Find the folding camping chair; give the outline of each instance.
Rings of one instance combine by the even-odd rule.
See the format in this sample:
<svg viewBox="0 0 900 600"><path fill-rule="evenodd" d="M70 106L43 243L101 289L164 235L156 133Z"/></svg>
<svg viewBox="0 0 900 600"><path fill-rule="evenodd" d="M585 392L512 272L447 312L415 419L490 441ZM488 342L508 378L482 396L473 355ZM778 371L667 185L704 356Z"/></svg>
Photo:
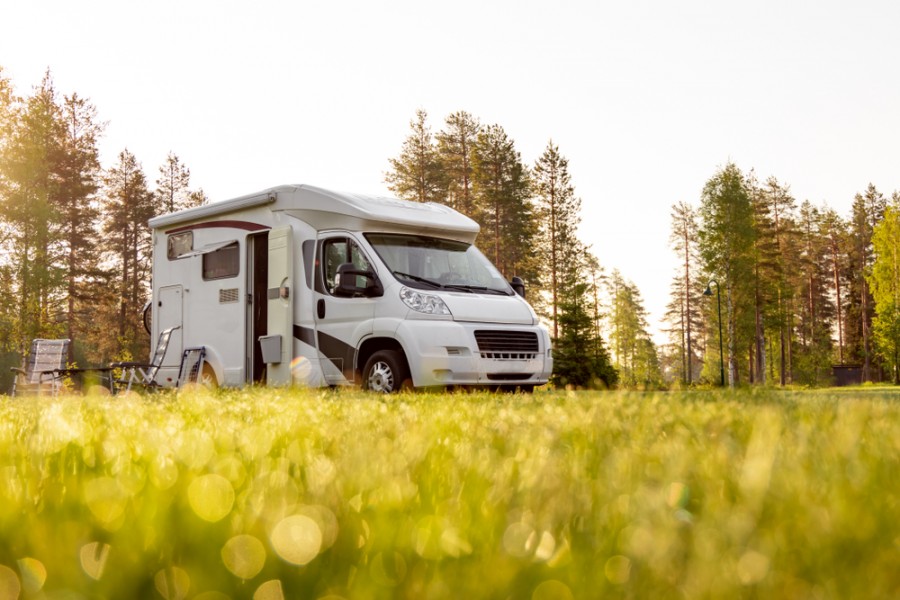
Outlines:
<svg viewBox="0 0 900 600"><path fill-rule="evenodd" d="M110 363L110 367L114 369L123 369L122 376L114 383L125 386L126 391L130 391L133 385L137 385L147 388L156 388L160 386L155 379L165 357L172 334L179 326L173 326L161 332L159 336L153 357L149 363L130 361Z"/></svg>
<svg viewBox="0 0 900 600"><path fill-rule="evenodd" d="M206 354L205 347L201 346L184 349L177 382L177 386L180 388L187 384L203 384L203 368Z"/></svg>
<svg viewBox="0 0 900 600"><path fill-rule="evenodd" d="M16 374L12 389L12 395L41 395L46 392L56 396L62 386L63 379L61 371L65 369L70 339L33 339L30 353L22 368L12 367L11 370Z"/></svg>

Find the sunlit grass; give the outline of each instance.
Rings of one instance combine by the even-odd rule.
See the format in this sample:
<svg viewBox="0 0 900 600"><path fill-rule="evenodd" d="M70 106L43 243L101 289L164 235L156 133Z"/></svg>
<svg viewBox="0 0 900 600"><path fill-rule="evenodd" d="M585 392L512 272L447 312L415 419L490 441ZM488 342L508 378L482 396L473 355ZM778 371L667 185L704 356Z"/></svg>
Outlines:
<svg viewBox="0 0 900 600"><path fill-rule="evenodd" d="M900 595L900 407L896 387L806 392L538 393L534 395L414 394L384 398L357 392L259 389L120 397L4 398L0 402L0 599L63 596L123 598L528 598L663 597L880 598Z"/></svg>

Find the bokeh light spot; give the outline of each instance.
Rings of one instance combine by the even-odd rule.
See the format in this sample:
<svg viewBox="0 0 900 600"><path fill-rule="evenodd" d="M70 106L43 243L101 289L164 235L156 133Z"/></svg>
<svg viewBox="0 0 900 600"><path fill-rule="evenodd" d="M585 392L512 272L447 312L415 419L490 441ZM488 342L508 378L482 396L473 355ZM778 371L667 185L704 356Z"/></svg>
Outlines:
<svg viewBox="0 0 900 600"><path fill-rule="evenodd" d="M161 596L167 600L182 600L187 597L188 592L190 588L190 579L189 575L185 570L178 567L171 567L157 572L154 578L154 583L157 590Z"/></svg>
<svg viewBox="0 0 900 600"><path fill-rule="evenodd" d="M604 567L604 574L611 583L619 585L627 583L630 579L631 563L630 559L621 555L617 555L608 559Z"/></svg>
<svg viewBox="0 0 900 600"><path fill-rule="evenodd" d="M445 554L452 557L457 558L463 555L469 555L472 551L472 546L459 530L453 527L450 527L443 531L440 538L440 547Z"/></svg>
<svg viewBox="0 0 900 600"><path fill-rule="evenodd" d="M177 466L173 458L167 454L159 454L151 461L149 472L149 477L152 484L160 490L166 490L176 483L179 475Z"/></svg>
<svg viewBox="0 0 900 600"><path fill-rule="evenodd" d="M253 596L253 600L284 600L284 596L281 581L279 580L269 580L260 585L255 592Z"/></svg>
<svg viewBox="0 0 900 600"><path fill-rule="evenodd" d="M292 515L280 521L273 529L270 535L270 541L276 553L285 561L297 565L305 565L317 556L322 546L322 533L316 521L305 515Z"/></svg>
<svg viewBox="0 0 900 600"><path fill-rule="evenodd" d="M81 547L80 552L80 560L82 568L87 575L95 580L99 580L103 574L110 549L110 545L100 542L92 542Z"/></svg>
<svg viewBox="0 0 900 600"><path fill-rule="evenodd" d="M177 449L177 456L185 465L192 469L199 470L209 463L215 455L215 446L211 436L202 430L188 429L183 432L181 442Z"/></svg>
<svg viewBox="0 0 900 600"><path fill-rule="evenodd" d="M308 516L316 522L322 535L322 540L320 552L329 548L334 544L337 539L339 528L337 518L329 508L319 505L306 505L296 508L296 514Z"/></svg>
<svg viewBox="0 0 900 600"><path fill-rule="evenodd" d="M228 570L237 577L244 580L253 578L261 571L265 564L266 552L263 543L254 536L244 534L233 537L226 542L221 552L223 562Z"/></svg>
<svg viewBox="0 0 900 600"><path fill-rule="evenodd" d="M308 382L312 369L311 363L305 356L297 356L290 362L290 367L292 375L292 379L295 384L304 384Z"/></svg>
<svg viewBox="0 0 900 600"><path fill-rule="evenodd" d="M534 528L525 523L517 522L508 526L503 536L503 546L506 552L512 556L520 558L527 557L533 552L537 538Z"/></svg>
<svg viewBox="0 0 900 600"><path fill-rule="evenodd" d="M17 562L21 576L21 581L22 587L26 593L31 594L37 593L42 589L47 577L47 571L42 562L33 558L27 557L18 560Z"/></svg>
<svg viewBox="0 0 900 600"><path fill-rule="evenodd" d="M440 559L442 555L441 544L441 537L443 532L442 523L437 517L431 516L427 516L418 521L413 532L413 540L416 553L428 560L436 560Z"/></svg>
<svg viewBox="0 0 900 600"><path fill-rule="evenodd" d="M538 585L532 594L532 600L574 600L574 595L568 586L564 583L557 580L547 580Z"/></svg>
<svg viewBox="0 0 900 600"><path fill-rule="evenodd" d="M234 490L230 482L220 475L208 474L195 478L188 487L188 497L190 505L196 514L205 521L214 522L221 520L231 511L235 498Z"/></svg>
<svg viewBox="0 0 900 600"><path fill-rule="evenodd" d="M538 561L548 561L553 557L556 549L556 542L553 536L549 532L543 531L535 549L534 558Z"/></svg>
<svg viewBox="0 0 900 600"><path fill-rule="evenodd" d="M268 454L271 449L274 440L272 432L259 426L251 426L244 429L239 433L238 440L238 446L241 452L246 459L255 460Z"/></svg>
<svg viewBox="0 0 900 600"><path fill-rule="evenodd" d="M14 600L19 597L21 590L21 585L15 571L4 565L0 564L0 600Z"/></svg>
<svg viewBox="0 0 900 600"><path fill-rule="evenodd" d="M85 502L91 512L101 524L108 528L113 527L117 519L122 516L126 507L127 498L124 492L115 479L108 477L99 477L86 483L84 487Z"/></svg>
<svg viewBox="0 0 900 600"><path fill-rule="evenodd" d="M757 583L767 576L770 566L770 561L768 557L756 551L751 550L744 553L739 560L737 566L737 573L741 582L746 585Z"/></svg>
<svg viewBox="0 0 900 600"><path fill-rule="evenodd" d="M407 565L402 555L397 552L391 552L389 553L378 553L372 561L370 568L370 573L373 580L378 584L385 587L393 587L399 585L405 578L407 570Z"/></svg>

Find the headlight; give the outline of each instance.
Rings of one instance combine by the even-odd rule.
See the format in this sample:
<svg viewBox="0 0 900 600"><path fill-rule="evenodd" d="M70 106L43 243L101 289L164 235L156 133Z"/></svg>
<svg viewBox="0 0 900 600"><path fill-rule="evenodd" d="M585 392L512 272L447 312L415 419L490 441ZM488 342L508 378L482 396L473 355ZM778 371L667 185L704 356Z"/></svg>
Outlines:
<svg viewBox="0 0 900 600"><path fill-rule="evenodd" d="M439 296L424 293L403 286L400 291L400 297L405 304L410 308L415 311L427 314L438 315L451 315L450 310Z"/></svg>

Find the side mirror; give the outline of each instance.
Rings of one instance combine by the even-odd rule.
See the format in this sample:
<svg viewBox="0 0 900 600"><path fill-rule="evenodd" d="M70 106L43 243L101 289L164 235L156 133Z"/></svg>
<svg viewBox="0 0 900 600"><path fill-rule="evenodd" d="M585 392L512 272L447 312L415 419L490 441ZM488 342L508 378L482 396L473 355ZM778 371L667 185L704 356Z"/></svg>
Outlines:
<svg viewBox="0 0 900 600"><path fill-rule="evenodd" d="M510 284L516 294L520 296L524 299L526 294L525 293L525 284L523 280L518 276L514 276L511 281Z"/></svg>
<svg viewBox="0 0 900 600"><path fill-rule="evenodd" d="M337 296L351 297L361 295L367 297L383 296L383 287L374 272L361 270L351 263L344 263L338 266L337 275L338 282L334 292ZM365 278L365 285L360 285L359 277Z"/></svg>

